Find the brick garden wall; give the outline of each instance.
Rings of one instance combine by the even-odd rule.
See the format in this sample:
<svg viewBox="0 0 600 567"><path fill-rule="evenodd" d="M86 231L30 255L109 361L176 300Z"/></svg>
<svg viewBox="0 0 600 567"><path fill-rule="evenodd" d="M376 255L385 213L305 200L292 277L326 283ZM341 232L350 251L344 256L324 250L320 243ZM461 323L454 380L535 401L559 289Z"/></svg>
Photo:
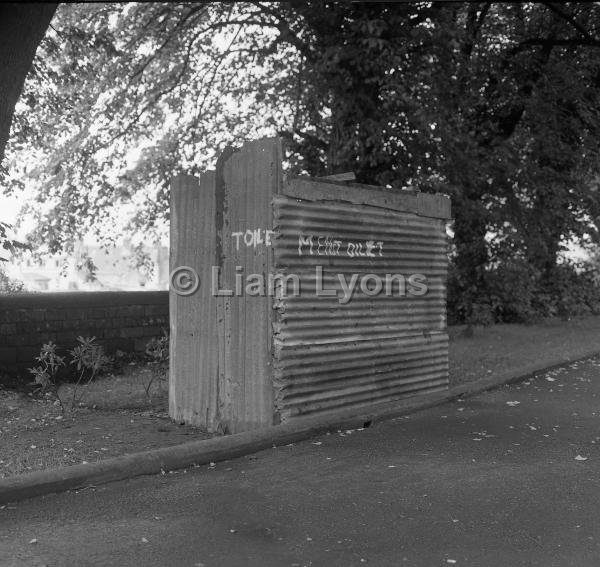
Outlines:
<svg viewBox="0 0 600 567"><path fill-rule="evenodd" d="M107 352L111 353L119 349L126 352L143 352L147 341L162 334L162 329L169 329L169 300L167 291L143 291L139 292L77 292L0 294L0 372L14 376L27 374L26 368L31 367L43 343L53 340L62 350L75 346L77 336L95 336L98 343L102 344Z"/></svg>

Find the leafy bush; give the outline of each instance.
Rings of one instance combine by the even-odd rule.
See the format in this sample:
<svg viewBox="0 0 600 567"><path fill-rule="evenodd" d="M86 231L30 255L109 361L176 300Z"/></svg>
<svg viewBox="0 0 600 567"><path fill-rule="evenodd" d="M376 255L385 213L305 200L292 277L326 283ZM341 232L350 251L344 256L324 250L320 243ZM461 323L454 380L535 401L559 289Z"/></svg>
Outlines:
<svg viewBox="0 0 600 567"><path fill-rule="evenodd" d="M88 384L98 375L108 370L113 360L105 354L102 346L97 343L95 337L89 337L85 338L80 335L77 339L78 345L74 349L68 352L71 354L71 364L76 366L79 375L73 389L72 406L73 408L77 402L81 402L82 398L77 399L77 392L79 387L82 382Z"/></svg>
<svg viewBox="0 0 600 567"><path fill-rule="evenodd" d="M57 355L56 350L57 346L51 341L43 345L39 355L36 359L40 364L39 366L27 369L34 377L34 383L40 386L42 392L52 389L64 412L64 405L62 400L59 395L57 381L57 374L61 367L65 365L64 358Z"/></svg>
<svg viewBox="0 0 600 567"><path fill-rule="evenodd" d="M532 266L523 261L512 261L504 263L496 269L486 273L485 280L490 300L491 310L493 322L507 323L512 322L523 323L530 322L536 319L538 315L535 305L539 275Z"/></svg>
<svg viewBox="0 0 600 567"><path fill-rule="evenodd" d="M586 263L581 263L562 264L556 267L554 280L556 309L559 315L568 317L573 316L600 313L600 287L597 267Z"/></svg>
<svg viewBox="0 0 600 567"><path fill-rule="evenodd" d="M450 324L467 323L471 325L485 325L493 323L531 323L544 318L560 316L566 318L582 315L600 313L600 276L598 267L591 263L565 263L557 265L550 275L543 275L525 260L509 260L485 272L483 289L473 290L461 282L455 270L450 266L448 281L448 320Z"/></svg>
<svg viewBox="0 0 600 567"><path fill-rule="evenodd" d="M78 395L81 383L89 384L96 377L109 369L112 364L112 358L106 355L102 346L97 343L95 337L85 337L79 336L77 339L78 343L72 350L68 351L70 355L70 364L76 368L76 379L74 384L70 406L71 412L81 400L82 402L83 394ZM65 357L57 356L57 346L51 341L42 346L40 354L36 359L41 365L27 370L34 376L34 383L40 386L42 391L52 390L60 404L63 412L67 409L64 401L60 396L58 380L58 372L65 364Z"/></svg>
<svg viewBox="0 0 600 567"><path fill-rule="evenodd" d="M148 358L148 362L151 366L152 372L150 380L144 386L146 396L150 398L150 389L153 382L166 379L167 370L169 359L169 336L168 331L163 329L163 335L159 338L153 337L146 345L145 352Z"/></svg>
<svg viewBox="0 0 600 567"><path fill-rule="evenodd" d="M102 346L96 343L96 337L86 337L78 336L77 340L79 344L69 352L72 358L70 363L76 366L79 376L79 381L86 376L89 383L97 375L109 369L112 361L112 359L105 354Z"/></svg>
<svg viewBox="0 0 600 567"><path fill-rule="evenodd" d="M467 323L470 325L479 325L486 326L495 322L490 299L485 295L485 290L479 289L469 282L464 281L454 264L450 263L447 282L447 310L448 324L453 325Z"/></svg>
<svg viewBox="0 0 600 567"><path fill-rule="evenodd" d="M160 338L153 337L146 345L145 351L151 361L159 363L169 361L169 335L167 331L163 329L163 334Z"/></svg>

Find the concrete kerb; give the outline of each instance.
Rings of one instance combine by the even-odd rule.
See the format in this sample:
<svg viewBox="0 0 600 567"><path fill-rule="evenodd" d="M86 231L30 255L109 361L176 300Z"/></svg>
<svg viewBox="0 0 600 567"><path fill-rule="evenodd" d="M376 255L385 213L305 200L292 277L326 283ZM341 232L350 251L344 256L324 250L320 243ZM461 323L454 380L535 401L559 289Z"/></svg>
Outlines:
<svg viewBox="0 0 600 567"><path fill-rule="evenodd" d="M527 379L537 374L598 355L597 351L575 359L569 359L542 367L527 367L523 373L502 375L455 386L446 391L411 398L370 408L354 415L350 412L332 415L298 419L291 423L260 429L255 431L191 442L117 457L97 462L26 474L0 480L0 505L47 494L97 485L130 478L232 459L266 449L308 439L332 430L368 427L373 423L391 419L446 403L455 399L476 395L482 392Z"/></svg>

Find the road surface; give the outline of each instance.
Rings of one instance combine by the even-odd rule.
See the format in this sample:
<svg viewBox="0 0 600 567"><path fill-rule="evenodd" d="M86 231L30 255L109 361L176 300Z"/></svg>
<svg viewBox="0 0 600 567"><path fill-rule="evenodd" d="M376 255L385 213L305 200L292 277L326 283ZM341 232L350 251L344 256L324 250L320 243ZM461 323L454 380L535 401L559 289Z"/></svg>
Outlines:
<svg viewBox="0 0 600 567"><path fill-rule="evenodd" d="M228 462L29 500L0 508L0 566L241 566L484 566L600 566L600 359L580 362L529 381L360 430L337 433Z"/></svg>

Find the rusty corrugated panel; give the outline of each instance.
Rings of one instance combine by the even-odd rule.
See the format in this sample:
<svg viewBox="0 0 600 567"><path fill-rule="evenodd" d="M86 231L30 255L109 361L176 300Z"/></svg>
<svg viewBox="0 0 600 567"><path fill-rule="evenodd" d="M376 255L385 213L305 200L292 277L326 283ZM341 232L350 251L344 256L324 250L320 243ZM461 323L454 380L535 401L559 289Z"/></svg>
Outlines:
<svg viewBox="0 0 600 567"><path fill-rule="evenodd" d="M169 407L173 419L207 428L211 431L238 432L272 424L274 418L271 368L272 352L272 302L269 297L232 293L236 287L237 267L241 267L244 276L251 274L268 274L271 270L271 249L264 240L265 231L272 228L272 199L281 185L281 148L278 139L266 139L244 145L237 151L227 150L218 161L216 171L203 174L199 180L189 176L174 178L171 195L171 270L183 270L191 277L196 274L197 290L187 295L178 295L172 286L170 295L171 347ZM247 232L259 231L263 237L260 246L247 246L239 237Z"/></svg>
<svg viewBox="0 0 600 567"><path fill-rule="evenodd" d="M274 271L285 275L298 274L301 292L299 296L280 297L275 301L276 314L273 325L275 404L282 421L301 415L338 411L346 408L392 401L416 393L437 391L447 387L448 364L445 307L447 252L445 223L449 210L445 201L413 194L396 196L352 188L354 203L339 200L345 188L301 180L286 187L285 194L275 197L273 205L275 225ZM343 293L338 274L343 274L348 282L353 275L376 274L385 281L386 274L409 276L415 274L425 275L428 291L424 296L399 295L397 287L392 295L368 295L359 290L347 304L339 303ZM336 290L338 296L316 297L316 266L321 266L324 274L322 288ZM378 206L365 205L371 198Z"/></svg>

